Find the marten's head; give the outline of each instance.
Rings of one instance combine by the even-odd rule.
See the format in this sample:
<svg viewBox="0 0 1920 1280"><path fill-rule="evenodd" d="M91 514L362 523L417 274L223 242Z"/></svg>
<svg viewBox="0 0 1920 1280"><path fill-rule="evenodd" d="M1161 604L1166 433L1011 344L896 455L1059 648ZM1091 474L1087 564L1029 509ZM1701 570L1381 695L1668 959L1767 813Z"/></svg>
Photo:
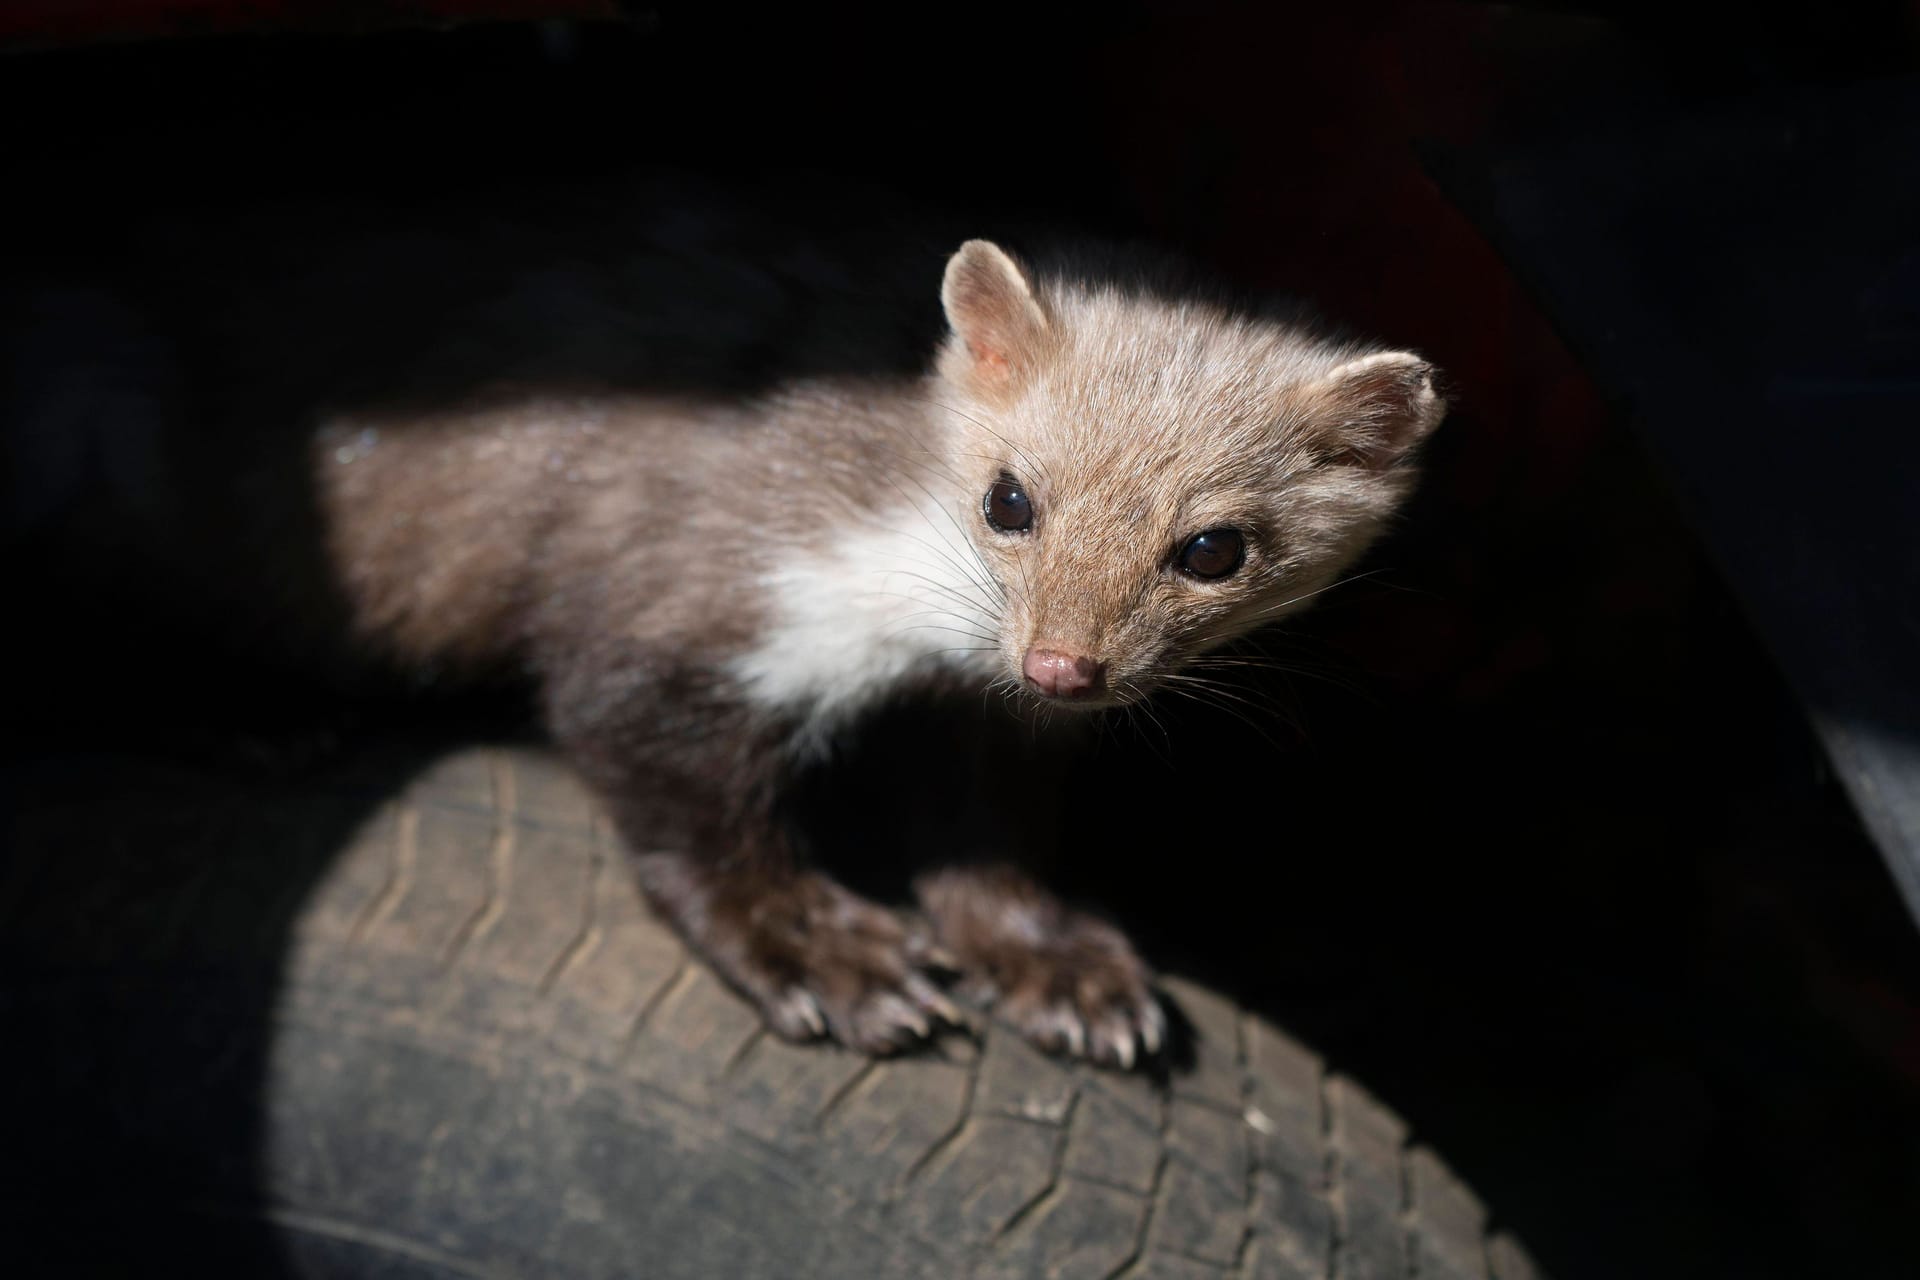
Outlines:
<svg viewBox="0 0 1920 1280"><path fill-rule="evenodd" d="M1046 701L1096 707L1135 701L1195 656L1299 607L1334 582L1377 536L1414 481L1409 453L1445 414L1430 364L1412 354L1323 339L1299 327L1119 283L1091 284L1072 273L1040 278L990 241L963 244L947 266L941 297L952 332L940 354L941 407L955 416L952 473L965 481L964 526L992 583L999 647L1009 679Z"/></svg>

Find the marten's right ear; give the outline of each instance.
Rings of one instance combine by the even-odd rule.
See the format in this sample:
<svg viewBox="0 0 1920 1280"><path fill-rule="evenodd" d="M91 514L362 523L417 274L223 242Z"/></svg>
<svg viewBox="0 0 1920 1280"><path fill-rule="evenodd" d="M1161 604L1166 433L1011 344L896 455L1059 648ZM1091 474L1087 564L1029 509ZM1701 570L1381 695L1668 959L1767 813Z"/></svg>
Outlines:
<svg viewBox="0 0 1920 1280"><path fill-rule="evenodd" d="M1017 387L1035 368L1043 350L1050 325L1025 270L1012 256L988 240L971 240L962 245L948 261L942 287L942 304L954 335L941 354L940 369L949 377L984 394L1004 393Z"/></svg>
<svg viewBox="0 0 1920 1280"><path fill-rule="evenodd" d="M1360 356L1336 368L1300 393L1311 416L1319 420L1329 460L1379 470L1398 464L1445 416L1448 401L1436 390L1436 371L1428 362L1411 352L1387 351Z"/></svg>

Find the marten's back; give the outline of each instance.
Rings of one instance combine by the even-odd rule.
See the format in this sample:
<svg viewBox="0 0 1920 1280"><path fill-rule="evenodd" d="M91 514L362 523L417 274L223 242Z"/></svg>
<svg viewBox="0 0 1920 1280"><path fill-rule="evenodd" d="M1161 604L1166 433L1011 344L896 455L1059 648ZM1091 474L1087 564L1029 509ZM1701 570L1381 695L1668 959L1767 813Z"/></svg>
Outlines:
<svg viewBox="0 0 1920 1280"><path fill-rule="evenodd" d="M722 192L674 177L600 191L397 206L286 207L145 215L124 244L41 253L10 268L0 289L0 450L7 493L0 531L52 647L135 618L143 635L162 630L301 664L337 657L348 610L330 555L314 470L316 432L328 430L323 455L402 445L394 433L528 402L730 399L797 377L898 376L924 367L940 327L935 291L950 239L923 228L902 234L847 215L848 201ZM461 475L418 464L422 497L457 515ZM512 521L499 484L474 486L495 522Z"/></svg>

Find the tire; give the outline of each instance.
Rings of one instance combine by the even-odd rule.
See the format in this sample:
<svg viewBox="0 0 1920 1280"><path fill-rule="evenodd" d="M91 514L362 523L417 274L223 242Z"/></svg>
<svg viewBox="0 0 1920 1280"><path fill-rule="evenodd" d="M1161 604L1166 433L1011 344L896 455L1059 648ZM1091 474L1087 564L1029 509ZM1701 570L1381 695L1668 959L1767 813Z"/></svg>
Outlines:
<svg viewBox="0 0 1920 1280"><path fill-rule="evenodd" d="M873 1062L835 1049L781 1044L644 910L587 796L549 755L517 748L460 751L429 761L396 791L393 775L423 763L390 749L291 783L144 761L44 760L9 769L10 849L0 889L5 952L5 1215L21 1214L0 1257L12 1274L167 1273L373 1277L1302 1277L1526 1280L1536 1273L1512 1240L1488 1237L1482 1205L1390 1111L1284 1033L1198 985L1164 984L1192 1029L1191 1064L1161 1083L1046 1059L997 1026L915 1058Z"/></svg>

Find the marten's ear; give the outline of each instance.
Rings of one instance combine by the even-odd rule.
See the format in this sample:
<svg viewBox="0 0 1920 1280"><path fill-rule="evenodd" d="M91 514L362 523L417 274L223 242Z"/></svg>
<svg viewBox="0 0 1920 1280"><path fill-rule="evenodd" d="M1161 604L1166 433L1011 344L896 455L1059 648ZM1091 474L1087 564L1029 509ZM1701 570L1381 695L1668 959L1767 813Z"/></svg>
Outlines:
<svg viewBox="0 0 1920 1280"><path fill-rule="evenodd" d="M1353 359L1312 382L1306 390L1306 414L1325 434L1325 446L1331 462L1381 469L1397 463L1443 420L1448 404L1435 388L1436 371L1427 361L1409 352L1378 352Z"/></svg>
<svg viewBox="0 0 1920 1280"><path fill-rule="evenodd" d="M1011 390L1032 373L1042 353L1050 324L1023 265L998 246L986 240L969 240L954 253L946 267L940 298L954 335L942 353L941 370L951 378L986 393Z"/></svg>

